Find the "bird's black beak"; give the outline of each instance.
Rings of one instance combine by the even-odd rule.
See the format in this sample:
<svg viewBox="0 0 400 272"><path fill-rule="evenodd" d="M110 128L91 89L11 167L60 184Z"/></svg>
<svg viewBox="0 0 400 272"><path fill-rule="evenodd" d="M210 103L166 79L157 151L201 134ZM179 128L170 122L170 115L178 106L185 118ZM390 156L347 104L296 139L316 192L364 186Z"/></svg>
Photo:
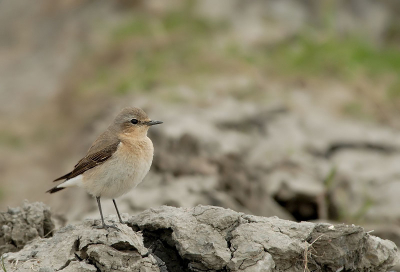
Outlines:
<svg viewBox="0 0 400 272"><path fill-rule="evenodd" d="M164 122L160 121L153 120L146 122L146 125L151 126L159 124L162 124Z"/></svg>

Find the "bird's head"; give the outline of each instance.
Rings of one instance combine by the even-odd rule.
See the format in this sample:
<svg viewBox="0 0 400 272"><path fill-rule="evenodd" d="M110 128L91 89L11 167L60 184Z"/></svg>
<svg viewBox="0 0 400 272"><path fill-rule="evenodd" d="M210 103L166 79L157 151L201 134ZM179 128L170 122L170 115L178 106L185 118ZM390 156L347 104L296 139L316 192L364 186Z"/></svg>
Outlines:
<svg viewBox="0 0 400 272"><path fill-rule="evenodd" d="M139 108L133 107L129 107L123 109L117 116L114 120L113 124L111 125L111 129L115 131L119 134L123 134L135 137L143 137L147 135L147 132L150 127L151 126L164 123L160 121L151 120L143 110Z"/></svg>

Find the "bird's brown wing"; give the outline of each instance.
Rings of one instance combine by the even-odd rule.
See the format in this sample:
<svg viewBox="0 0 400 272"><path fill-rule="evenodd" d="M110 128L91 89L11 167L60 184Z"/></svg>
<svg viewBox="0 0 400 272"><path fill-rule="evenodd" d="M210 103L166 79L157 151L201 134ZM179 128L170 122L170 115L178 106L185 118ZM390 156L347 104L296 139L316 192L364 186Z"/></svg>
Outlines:
<svg viewBox="0 0 400 272"><path fill-rule="evenodd" d="M90 153L90 152L82 159L77 163L72 171L61 177L53 181L56 181L66 179L70 179L80 175L81 174L94 167L103 163L112 156L117 149L120 142L121 141L117 141L96 152Z"/></svg>

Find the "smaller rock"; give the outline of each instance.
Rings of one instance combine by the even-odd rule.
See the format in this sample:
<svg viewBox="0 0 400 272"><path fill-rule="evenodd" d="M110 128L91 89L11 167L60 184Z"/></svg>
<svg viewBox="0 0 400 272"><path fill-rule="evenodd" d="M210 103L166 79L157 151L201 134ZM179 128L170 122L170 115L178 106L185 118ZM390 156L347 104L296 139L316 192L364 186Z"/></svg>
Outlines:
<svg viewBox="0 0 400 272"><path fill-rule="evenodd" d="M10 268L10 271L29 272L40 267L45 272L50 272L57 271L70 272L81 271L85 272L100 271L120 271L127 272L136 271L140 272L153 271L159 271L156 259L149 253L148 249L144 247L141 233L135 232L127 226L122 224L116 224L119 230L111 229L107 230L94 228L94 221L87 220L82 223L75 225L69 225L61 229L50 239L38 239L34 242L26 245L22 251L15 253L10 253L5 260L6 269Z"/></svg>
<svg viewBox="0 0 400 272"><path fill-rule="evenodd" d="M38 237L51 237L54 227L54 225L51 219L51 213L49 207L40 202L31 203L25 202L22 208L10 208L5 212L0 212L0 255L7 252L14 252L21 249L30 241Z"/></svg>

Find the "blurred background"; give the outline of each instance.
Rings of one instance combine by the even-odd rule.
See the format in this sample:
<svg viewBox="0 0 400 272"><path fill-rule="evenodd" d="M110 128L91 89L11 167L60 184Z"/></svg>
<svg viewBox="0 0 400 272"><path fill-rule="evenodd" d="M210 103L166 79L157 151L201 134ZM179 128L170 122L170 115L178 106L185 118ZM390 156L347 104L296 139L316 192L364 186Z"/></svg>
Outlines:
<svg viewBox="0 0 400 272"><path fill-rule="evenodd" d="M147 208L167 205L189 207L199 204L221 206L251 214L297 220L317 220L361 224L376 234L400 243L400 2L396 0L258 0L250 1L230 0L166 1L158 0L114 1L55 1L51 0L37 1L0 1L0 209L5 210L9 206L20 206L24 200L45 202L59 218L67 222L75 222L87 218L99 218L96 202L81 189L69 189L53 195L44 193L54 185L52 181L70 170L119 111L124 106L137 106L143 108L151 118L164 121L163 125L152 128L149 133L155 145L154 164L144 182L131 192L117 200L122 213L137 213ZM115 215L111 200L102 200L105 213Z"/></svg>

